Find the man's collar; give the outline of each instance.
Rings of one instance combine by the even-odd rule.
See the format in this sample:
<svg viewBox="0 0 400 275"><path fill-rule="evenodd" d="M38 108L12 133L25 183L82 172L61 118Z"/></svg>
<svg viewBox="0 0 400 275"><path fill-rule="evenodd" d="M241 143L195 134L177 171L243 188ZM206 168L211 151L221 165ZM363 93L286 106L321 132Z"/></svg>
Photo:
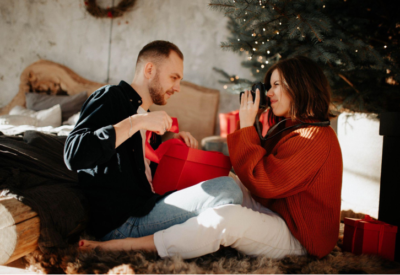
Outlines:
<svg viewBox="0 0 400 275"><path fill-rule="evenodd" d="M133 89L133 87L124 81L120 81L119 85L126 93L131 103L139 106L142 105L142 99L140 95Z"/></svg>

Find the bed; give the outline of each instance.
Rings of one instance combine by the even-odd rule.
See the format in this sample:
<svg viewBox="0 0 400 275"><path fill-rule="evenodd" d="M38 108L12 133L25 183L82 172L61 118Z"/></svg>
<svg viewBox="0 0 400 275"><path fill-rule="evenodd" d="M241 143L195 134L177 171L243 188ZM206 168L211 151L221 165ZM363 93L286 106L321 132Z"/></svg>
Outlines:
<svg viewBox="0 0 400 275"><path fill-rule="evenodd" d="M64 183L75 188L77 181L74 172L67 171L62 158L62 145L66 137L73 129L79 115L79 111L83 103L92 92L107 84L88 80L80 76L72 70L65 66L48 60L40 60L25 68L21 74L20 79L19 91L9 104L0 110L0 145L0 163L8 167L0 167L0 179L3 171L3 177L0 181L0 187L5 185L7 180L4 174L8 177L8 181L16 179L11 163L25 162L31 166L16 167L20 170L18 177L34 174L39 170L54 170L52 187L64 178L57 178L57 174L65 174L68 180ZM25 201L17 196L4 193L4 190L0 190L0 218L0 264L5 264L13 261L35 250L41 242L38 237L43 236L43 220L39 219L38 211L34 211L35 205L34 201L29 202L29 197L33 192L24 193ZM164 110L170 115L178 118L180 130L191 132L194 137L199 140L214 134L215 130L220 91L199 86L189 82L181 82L181 92L174 95L165 106L152 106L151 111ZM43 164L28 173L21 172L40 162ZM29 159L24 159L26 155L34 155L36 161L29 164ZM75 200L80 205L80 198L75 194L70 194L70 200ZM76 231L79 224L67 227L69 231ZM54 158L50 166L47 162L46 155ZM71 232L63 232L62 238L69 237ZM48 246L55 245L57 241L47 241ZM46 226L56 218L52 217L47 222ZM23 185L29 185L29 181L21 181ZM61 193L61 190L55 189L54 194ZM83 214L76 219L82 221ZM76 212L83 211L81 206ZM43 154L39 153L43 148ZM19 192L17 187L15 193Z"/></svg>

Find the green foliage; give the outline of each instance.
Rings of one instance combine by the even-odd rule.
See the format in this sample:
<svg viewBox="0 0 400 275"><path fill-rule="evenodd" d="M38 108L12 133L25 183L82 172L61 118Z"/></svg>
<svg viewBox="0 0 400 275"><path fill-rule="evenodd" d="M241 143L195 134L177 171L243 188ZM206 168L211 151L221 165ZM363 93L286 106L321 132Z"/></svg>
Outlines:
<svg viewBox="0 0 400 275"><path fill-rule="evenodd" d="M400 54L399 50L400 28L400 5L396 5L395 1L377 0L211 0L210 7L224 12L229 19L228 28L231 33L227 41L221 44L222 49L247 55L247 61L242 62L242 66L251 70L256 82L261 80L271 66L281 59L302 55L307 56L317 62L328 77L332 90L332 100L338 110L347 110L365 112L400 111ZM234 77L219 69L225 79L230 91L237 92L243 88L250 86L252 81Z"/></svg>

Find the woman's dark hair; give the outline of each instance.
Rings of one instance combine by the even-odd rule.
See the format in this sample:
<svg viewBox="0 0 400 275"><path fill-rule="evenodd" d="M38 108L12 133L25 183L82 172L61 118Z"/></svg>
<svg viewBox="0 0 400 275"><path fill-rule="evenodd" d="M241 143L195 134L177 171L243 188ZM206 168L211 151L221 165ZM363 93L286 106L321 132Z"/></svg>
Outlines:
<svg viewBox="0 0 400 275"><path fill-rule="evenodd" d="M309 118L316 119L323 121L329 120L330 113L329 109L330 101L330 87L327 79L322 70L315 62L308 58L303 56L298 56L296 57L282 60L275 64L269 69L264 78L264 83L270 83L271 76L274 70L278 70L280 77L282 86L291 98L290 115L292 119L305 119ZM270 125L275 124L279 119L270 110L268 118Z"/></svg>

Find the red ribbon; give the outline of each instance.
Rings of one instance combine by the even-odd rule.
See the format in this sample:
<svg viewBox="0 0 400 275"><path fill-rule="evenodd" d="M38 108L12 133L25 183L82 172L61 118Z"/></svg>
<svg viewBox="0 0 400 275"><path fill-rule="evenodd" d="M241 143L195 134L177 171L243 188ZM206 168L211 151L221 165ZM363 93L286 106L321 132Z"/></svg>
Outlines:
<svg viewBox="0 0 400 275"><path fill-rule="evenodd" d="M149 131L146 132L145 153L145 157L151 161L157 163L159 163L162 157L167 151L171 145L185 145L185 143L180 140L174 139L172 139L162 143L158 148L157 150L154 150L151 146L149 142L153 132ZM177 120L177 118L172 118L173 122L171 127L169 130L170 132L179 133L179 128Z"/></svg>
<svg viewBox="0 0 400 275"><path fill-rule="evenodd" d="M378 255L380 255L382 251L383 242L385 227L386 223L372 219L369 215L365 215L364 219L359 220L355 221L354 227L355 227L354 231L353 236L351 251L352 252L354 252L355 240L357 229L359 222L364 221L374 224L379 224L380 226L379 232L378 251Z"/></svg>

